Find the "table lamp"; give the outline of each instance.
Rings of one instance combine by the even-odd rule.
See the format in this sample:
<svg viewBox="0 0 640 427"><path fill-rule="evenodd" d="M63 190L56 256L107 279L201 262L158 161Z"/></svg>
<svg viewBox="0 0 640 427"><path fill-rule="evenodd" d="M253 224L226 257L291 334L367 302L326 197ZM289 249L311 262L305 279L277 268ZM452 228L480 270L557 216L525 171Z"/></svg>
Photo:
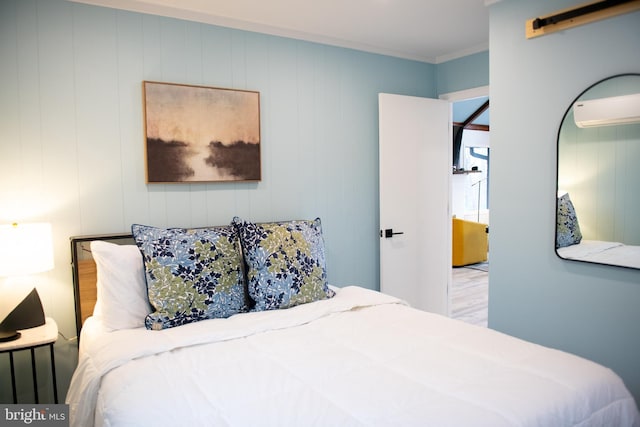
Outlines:
<svg viewBox="0 0 640 427"><path fill-rule="evenodd" d="M0 276L24 276L50 270L54 268L51 225L47 223L30 223L20 224L15 223L7 225L0 225ZM20 338L19 330L31 328L45 324L45 319L42 304L35 286L32 291L0 322L0 342L14 340Z"/></svg>

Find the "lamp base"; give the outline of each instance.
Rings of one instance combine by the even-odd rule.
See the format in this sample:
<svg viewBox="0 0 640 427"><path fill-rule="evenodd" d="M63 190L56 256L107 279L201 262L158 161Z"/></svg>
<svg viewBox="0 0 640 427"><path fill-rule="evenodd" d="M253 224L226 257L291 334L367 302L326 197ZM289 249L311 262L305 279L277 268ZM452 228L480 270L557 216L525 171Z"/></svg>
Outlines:
<svg viewBox="0 0 640 427"><path fill-rule="evenodd" d="M0 331L9 331L10 332L23 329L27 329L43 325L45 324L45 319L42 304L36 289L34 288L9 314L0 324Z"/></svg>
<svg viewBox="0 0 640 427"><path fill-rule="evenodd" d="M0 331L0 342L7 342L19 339L21 337L21 333L16 331Z"/></svg>

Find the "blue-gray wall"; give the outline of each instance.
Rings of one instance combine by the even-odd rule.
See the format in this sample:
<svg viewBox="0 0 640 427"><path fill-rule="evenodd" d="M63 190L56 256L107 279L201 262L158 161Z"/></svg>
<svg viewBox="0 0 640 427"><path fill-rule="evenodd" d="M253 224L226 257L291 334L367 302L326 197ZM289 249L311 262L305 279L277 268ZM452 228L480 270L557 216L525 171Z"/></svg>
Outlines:
<svg viewBox="0 0 640 427"><path fill-rule="evenodd" d="M448 61L438 64L436 73L437 79L437 90L439 95L442 94L480 87L485 86L489 84L489 51L484 51Z"/></svg>
<svg viewBox="0 0 640 427"><path fill-rule="evenodd" d="M384 92L430 97L436 97L436 65L196 23L55 0L1 0L0 11L0 224L15 221L50 221L54 229L56 269L35 278L47 316L55 318L63 334L73 338L75 331L69 236L128 231L131 223L186 227L229 223L235 214L256 221L322 217L330 282L339 285L358 284L375 290L379 287L378 248L378 133L377 93ZM263 181L259 183L145 185L141 81L152 80L255 90L261 93ZM60 339L56 345L63 392L75 362L74 344ZM3 380L0 401L6 401L10 395ZM28 382L21 394L29 395Z"/></svg>
<svg viewBox="0 0 640 427"><path fill-rule="evenodd" d="M554 253L556 135L566 107L588 86L610 75L640 71L640 11L529 40L524 35L525 20L583 3L579 0L538 1L507 0L491 5L490 56L492 174L491 179L491 264L489 310L489 327L529 340L578 354L610 367L621 376L638 401L640 397L640 271L561 261Z"/></svg>

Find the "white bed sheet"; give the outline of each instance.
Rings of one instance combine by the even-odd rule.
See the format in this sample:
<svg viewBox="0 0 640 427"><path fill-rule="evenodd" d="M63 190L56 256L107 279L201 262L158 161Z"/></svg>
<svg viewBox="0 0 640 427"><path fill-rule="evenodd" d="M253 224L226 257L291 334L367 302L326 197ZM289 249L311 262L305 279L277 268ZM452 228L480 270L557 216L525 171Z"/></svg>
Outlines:
<svg viewBox="0 0 640 427"><path fill-rule="evenodd" d="M580 244L573 245L561 248L558 248L558 253L562 258L575 260L636 268L640 268L640 246L627 245L617 242L613 242L590 240L583 239Z"/></svg>
<svg viewBox="0 0 640 427"><path fill-rule="evenodd" d="M603 366L566 353L529 343L503 334L411 308L386 295L356 287L340 288L335 298L284 310L236 315L228 319L209 320L162 331L136 330L104 332L96 319L89 319L82 330L80 360L67 397L72 426L99 426L165 426L188 425L227 426L387 426L394 425L411 426L640 426L638 407L618 376Z"/></svg>

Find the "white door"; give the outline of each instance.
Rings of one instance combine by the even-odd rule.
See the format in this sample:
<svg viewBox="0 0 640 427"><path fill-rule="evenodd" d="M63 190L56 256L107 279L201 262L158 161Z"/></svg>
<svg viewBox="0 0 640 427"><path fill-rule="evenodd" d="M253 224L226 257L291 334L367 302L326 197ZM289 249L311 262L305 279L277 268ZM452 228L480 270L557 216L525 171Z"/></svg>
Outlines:
<svg viewBox="0 0 640 427"><path fill-rule="evenodd" d="M449 300L448 291L451 278L451 230L450 199L452 143L450 114L451 108L448 101L388 94L379 94L379 141L380 253L380 269L381 291L403 299L416 308L449 316Z"/></svg>

